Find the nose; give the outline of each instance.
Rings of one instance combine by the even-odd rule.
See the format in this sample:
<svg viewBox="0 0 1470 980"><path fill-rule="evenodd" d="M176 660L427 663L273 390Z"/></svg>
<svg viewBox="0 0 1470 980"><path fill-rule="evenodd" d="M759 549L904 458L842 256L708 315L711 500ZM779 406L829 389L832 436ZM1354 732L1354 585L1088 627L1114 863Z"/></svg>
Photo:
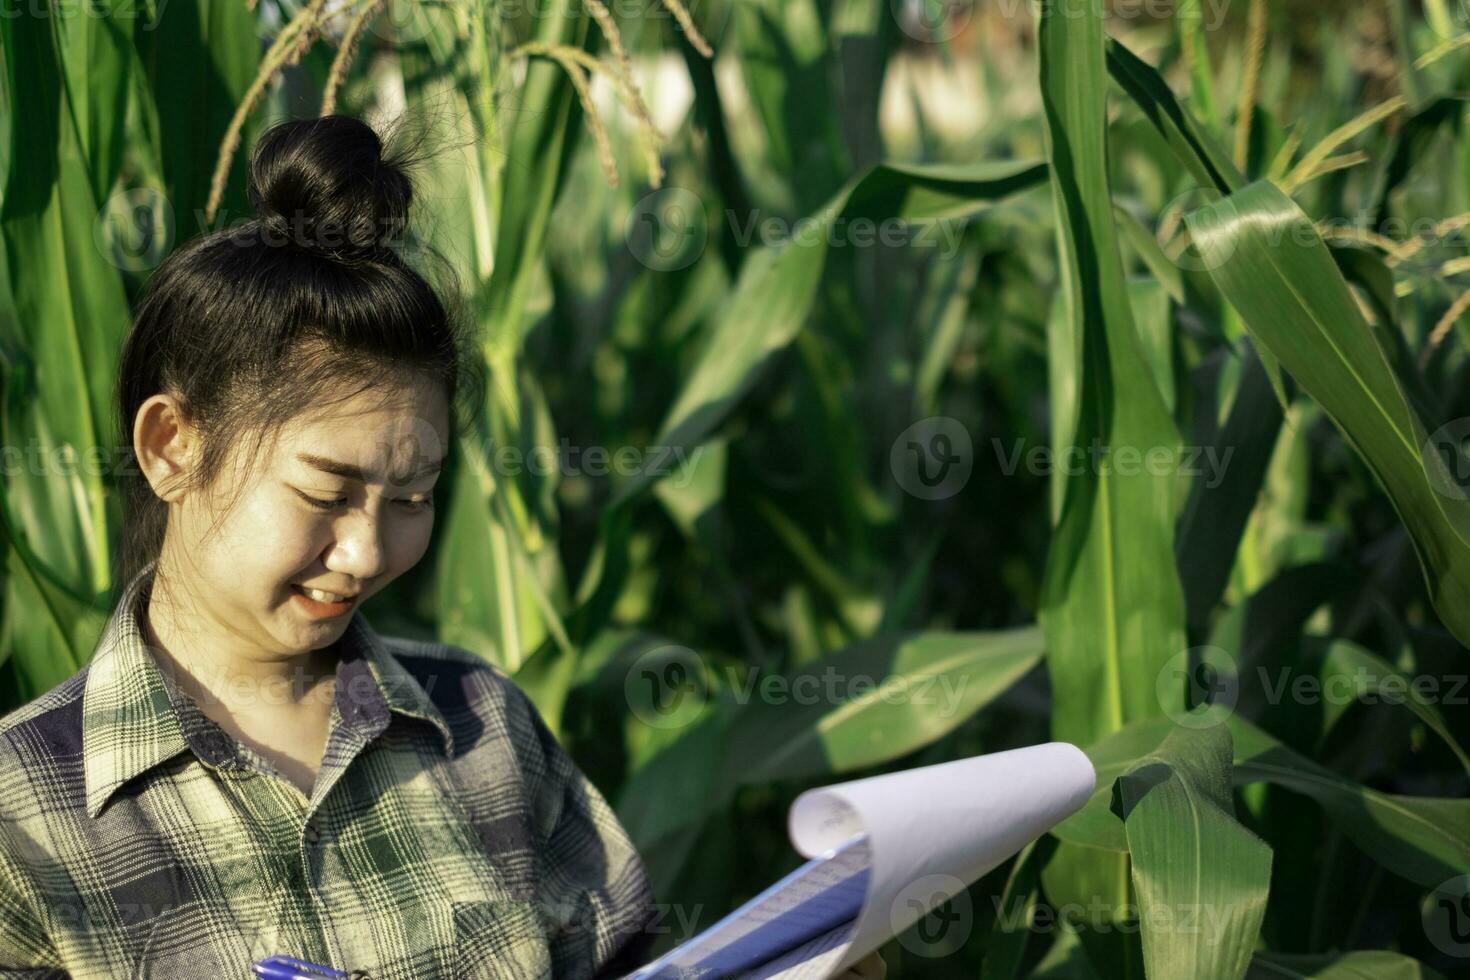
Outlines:
<svg viewBox="0 0 1470 980"><path fill-rule="evenodd" d="M386 553L381 540L382 521L363 511L358 510L345 515L334 524L335 540L328 550L324 563L329 570L356 581L360 587L365 587L365 583L378 577L386 570Z"/></svg>

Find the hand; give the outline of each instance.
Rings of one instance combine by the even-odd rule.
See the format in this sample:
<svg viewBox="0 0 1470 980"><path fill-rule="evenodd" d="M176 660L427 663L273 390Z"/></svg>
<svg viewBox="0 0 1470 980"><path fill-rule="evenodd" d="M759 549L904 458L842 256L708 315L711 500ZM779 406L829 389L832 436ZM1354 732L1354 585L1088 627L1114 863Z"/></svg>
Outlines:
<svg viewBox="0 0 1470 980"><path fill-rule="evenodd" d="M886 964L878 951L874 951L864 959L850 968L838 977L838 980L883 980L886 976Z"/></svg>

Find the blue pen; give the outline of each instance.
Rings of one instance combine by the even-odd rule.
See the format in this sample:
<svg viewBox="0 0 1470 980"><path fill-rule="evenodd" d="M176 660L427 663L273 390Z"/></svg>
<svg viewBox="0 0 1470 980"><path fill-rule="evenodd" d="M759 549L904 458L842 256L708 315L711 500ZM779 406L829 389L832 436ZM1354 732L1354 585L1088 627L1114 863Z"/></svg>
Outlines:
<svg viewBox="0 0 1470 980"><path fill-rule="evenodd" d="M313 980L320 977L320 974L311 974L299 972L294 968L281 965L265 965L258 963L253 966L254 976L260 980Z"/></svg>
<svg viewBox="0 0 1470 980"><path fill-rule="evenodd" d="M255 975L263 980L321 980L321 978L347 978L349 974L331 967L313 963L283 954L275 954L254 964L253 968Z"/></svg>

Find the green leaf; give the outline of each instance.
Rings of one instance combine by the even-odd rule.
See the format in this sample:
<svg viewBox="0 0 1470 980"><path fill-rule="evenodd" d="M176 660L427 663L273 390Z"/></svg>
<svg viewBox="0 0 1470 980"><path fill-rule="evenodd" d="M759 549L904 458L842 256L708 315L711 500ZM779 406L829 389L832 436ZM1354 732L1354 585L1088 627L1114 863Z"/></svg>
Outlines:
<svg viewBox="0 0 1470 980"><path fill-rule="evenodd" d="M206 230L200 226L221 144L238 104L258 72L262 47L257 34L257 15L242 3L216 4L166 4L156 26L144 26L136 35L140 60L147 70L148 92L156 106L162 182L176 219L176 242ZM259 112L248 120L234 157L216 221L222 227L240 220L248 203L245 191L248 156L262 121ZM178 57L182 50L194 52L190 57Z"/></svg>
<svg viewBox="0 0 1470 980"><path fill-rule="evenodd" d="M1134 321L1115 230L1107 167L1104 38L1100 16L1089 0L1067 0L1044 6L1040 28L1041 79L1062 272L1062 320L1049 339L1051 356L1072 369L1072 378L1052 373L1056 459L1085 462L1065 478L1059 516L1045 573L1041 609L1054 692L1053 736L1086 745L1134 720L1183 707L1183 685L1161 705L1155 682L1168 659L1185 647L1183 594L1173 561L1173 521L1178 502L1177 454L1180 442ZM1166 453L1166 469L1142 464L1152 453Z"/></svg>
<svg viewBox="0 0 1470 980"><path fill-rule="evenodd" d="M843 104L833 91L833 67L829 60L828 40L813 0L748 0L733 5L739 64L752 109L762 123L766 172L782 176L789 185L782 188L784 203L799 214L815 207L852 168L843 142L839 116L830 107Z"/></svg>
<svg viewBox="0 0 1470 980"><path fill-rule="evenodd" d="M1056 847L1056 841L1047 835L1022 849L1013 862L1005 884L997 900L997 914L990 933L981 967L981 980L1014 980L1018 975L1034 925L1034 916L1040 892L1040 874Z"/></svg>
<svg viewBox="0 0 1470 980"><path fill-rule="evenodd" d="M1268 471L1270 459L1284 420L1280 404L1272 393L1270 379L1252 345L1241 344L1241 370L1228 418L1204 452L1221 467L1218 480L1211 480L1209 469L1195 480L1177 529L1176 550L1179 572L1187 598L1189 626L1203 630L1225 590L1240 544Z"/></svg>
<svg viewBox="0 0 1470 980"><path fill-rule="evenodd" d="M1005 691L1041 660L1040 630L1030 627L987 634L892 634L865 640L784 674L769 674L684 651L673 656L687 668L706 672L696 683L699 700L669 718L666 729L653 733L663 747L634 771L619 796L617 811L661 881L672 882L686 860L699 829L711 815L728 806L740 786L835 775L886 763L924 747L953 730ZM622 691L630 662L649 655L650 641L622 646L619 662L609 661L597 683ZM652 715L645 707L630 725L648 728Z"/></svg>
<svg viewBox="0 0 1470 980"><path fill-rule="evenodd" d="M1342 953L1298 955L1265 952L1257 953L1246 976L1248 980L1440 980L1442 975L1437 971L1405 955L1385 950L1370 950Z"/></svg>
<svg viewBox="0 0 1470 980"><path fill-rule="evenodd" d="M1224 151L1219 148L1207 131L1178 101L1159 73L1118 41L1109 39L1107 43L1107 70L1164 136L1201 187L1227 194L1243 185L1246 181Z"/></svg>
<svg viewBox="0 0 1470 980"><path fill-rule="evenodd" d="M125 124L134 60L130 40L137 14L136 5L126 0L92 0L85 11L65 5L49 6L45 17L38 10L26 10L26 18L37 21L42 32L50 32L67 110L61 119L62 129L70 129L70 140L87 172L93 198L101 203L111 194L123 163L124 146L130 137ZM13 93L33 94L23 87L9 90ZM12 44L6 44L7 56L16 52Z"/></svg>
<svg viewBox="0 0 1470 980"><path fill-rule="evenodd" d="M672 455L678 448L688 452L707 441L770 364L791 343L806 324L816 300L834 222L865 218L876 222L894 219L911 223L958 221L980 214L1001 199L1037 185L1046 177L1045 165L1027 160L967 165L874 165L855 177L780 248L758 249L744 262L731 295L654 441ZM662 465L651 465L623 485L599 518L598 542L578 589L579 607L568 619L573 639L594 633L603 624L623 584L628 565L627 506L661 476Z"/></svg>
<svg viewBox="0 0 1470 980"><path fill-rule="evenodd" d="M1114 212L1122 238L1135 252L1155 279L1162 283L1170 298L1177 304L1186 303L1187 290L1181 268L1165 254L1154 234L1131 211L1115 203Z"/></svg>
<svg viewBox="0 0 1470 980"><path fill-rule="evenodd" d="M1057 940L1036 967L1031 980L1099 980L1100 975L1092 966L1076 932L1072 927L1063 923L1057 930Z"/></svg>
<svg viewBox="0 0 1470 980"><path fill-rule="evenodd" d="M416 102L449 108L424 116L428 136L446 148L429 158L425 183L436 190L426 200L431 241L440 252L463 263L489 374L488 398L474 431L459 441L467 464L458 475L446 523L452 528L438 557L436 600L442 634L446 640L476 650L514 672L535 658L534 674L527 677L538 707L555 731L566 690L554 680L569 678L575 666L573 637L560 612L570 601L558 552L555 548L557 467L496 465L507 448L526 461L558 457L553 421L538 383L521 362L523 340L535 320L528 307L543 261L553 205L564 183L582 109L569 79L561 67L538 59L529 63L516 99L538 110L497 116L499 17L481 4L462 10L414 4L410 34L423 38L401 52L405 89ZM538 42L579 46L588 41L590 20L584 8L562 4L534 23Z"/></svg>
<svg viewBox="0 0 1470 980"><path fill-rule="evenodd" d="M1055 527L1042 581L1039 616L1045 631L1054 702L1052 737L1086 745L1134 721L1183 708L1184 684L1164 690L1156 683L1168 660L1186 647L1183 593L1173 560L1173 525L1181 497L1177 455L1181 442L1135 321L1114 219L1107 152L1106 39L1101 8L1089 0L1063 0L1041 7L1038 41L1044 122L1057 231L1061 288L1047 331L1054 459L1065 474L1052 480ZM1127 858L1090 849L1062 846L1042 876L1048 895L1056 905L1086 907L1102 898L1106 921L1074 922L1094 967L1109 977L1140 977L1143 967L1137 935L1119 928L1132 902Z"/></svg>
<svg viewBox="0 0 1470 980"><path fill-rule="evenodd" d="M1470 500L1455 479L1469 465L1457 440L1431 439L1349 292L1342 275L1311 220L1274 184L1262 181L1193 213L1186 219L1215 282L1240 313L1253 338L1272 353L1310 395L1319 402L1377 477L1413 539L1429 595L1444 623L1462 643L1470 643ZM1439 452L1447 449L1454 461L1454 473Z"/></svg>
<svg viewBox="0 0 1470 980"><path fill-rule="evenodd" d="M1335 823L1369 857L1393 873L1430 888L1470 871L1470 800L1417 797L1385 793L1355 783L1287 748L1278 740L1241 718L1230 718L1228 724L1234 737L1234 784L1238 787L1266 781L1314 799ZM1131 768L1136 760L1155 750L1177 726L1169 719L1154 719L1133 725L1086 749L1098 774L1097 791L1083 808L1053 829L1053 834L1069 844L1121 852L1129 847L1123 825L1110 810L1110 784Z"/></svg>
<svg viewBox="0 0 1470 980"><path fill-rule="evenodd" d="M720 778L728 744L728 727L737 710L733 701L723 699L709 704L696 723L679 733L680 737L627 779L618 795L615 807L619 820L648 864L656 895L665 896L688 858L708 815L729 806L735 785Z"/></svg>
<svg viewBox="0 0 1470 980"><path fill-rule="evenodd" d="M1446 720L1435 703L1420 690L1420 679L1407 677L1383 659L1349 641L1333 640L1327 648L1319 671L1327 714L1324 720L1324 734L1329 731L1351 705L1358 702L1366 694L1372 694L1386 703L1403 705L1445 741L1464 769L1470 775L1470 758L1454 736Z"/></svg>
<svg viewBox="0 0 1470 980"><path fill-rule="evenodd" d="M25 695L39 694L75 671L89 657L98 626L84 611L101 605L112 587L110 544L119 502L107 496L104 478L119 462L111 412L119 351L130 319L120 271L108 262L94 236L94 222L121 166L123 103L130 89L127 12L104 5L86 15L47 5L28 15L0 17L10 142L0 221L9 294L4 308L4 406L0 434L6 447L26 447L36 465L6 465L3 531L11 537L3 614L11 664Z"/></svg>
<svg viewBox="0 0 1470 980"><path fill-rule="evenodd" d="M1174 333L1173 304L1165 286L1155 279L1145 278L1128 281L1128 289L1131 307L1139 330L1144 352L1167 412L1173 414L1176 404L1176 381L1174 367Z"/></svg>
<svg viewBox="0 0 1470 980"><path fill-rule="evenodd" d="M1236 785L1267 781L1311 798L1320 804L1341 830L1358 845L1364 854L1398 876L1431 888L1451 878L1470 873L1470 799L1445 799L1389 794L1358 785L1305 758L1243 719L1232 718L1229 723L1235 737Z"/></svg>
<svg viewBox="0 0 1470 980"><path fill-rule="evenodd" d="M1175 728L1154 752L1137 761L1115 784L1115 801L1122 813L1138 902L1146 970L1150 977L1183 977L1237 980L1245 974L1264 916L1271 869L1271 848L1234 819L1231 789L1232 748L1229 730L1221 726L1209 729Z"/></svg>
<svg viewBox="0 0 1470 980"><path fill-rule="evenodd" d="M730 758L738 768L730 777L744 784L839 774L885 763L911 753L948 733L1003 693L1040 662L1043 640L1039 628L1028 627L990 633L903 633L882 635L856 643L784 675L762 675L755 670L731 683L744 707L732 728Z"/></svg>
<svg viewBox="0 0 1470 980"><path fill-rule="evenodd" d="M1382 169L1375 177L1377 187L1374 198L1378 215L1387 214L1392 194L1408 178L1415 168L1439 159L1431 150L1442 130L1457 135L1462 128L1466 106L1470 101L1470 94L1452 93L1431 100L1411 115L1389 136L1392 152L1381 155Z"/></svg>
<svg viewBox="0 0 1470 980"><path fill-rule="evenodd" d="M875 165L852 180L779 248L758 250L745 262L726 308L715 325L693 370L661 426L656 444L691 448L703 442L759 377L762 369L794 340L809 316L823 272L833 224L864 218L875 222L896 219L914 224L968 219L991 207L995 201L1040 184L1046 172L1044 165L1026 160L966 165ZM644 490L659 474L646 471L620 488L614 506Z"/></svg>

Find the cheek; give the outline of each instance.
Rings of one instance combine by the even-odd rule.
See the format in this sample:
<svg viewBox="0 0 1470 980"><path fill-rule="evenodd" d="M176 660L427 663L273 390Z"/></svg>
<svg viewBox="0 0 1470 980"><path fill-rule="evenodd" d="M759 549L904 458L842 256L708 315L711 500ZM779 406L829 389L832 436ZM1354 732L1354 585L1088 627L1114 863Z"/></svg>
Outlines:
<svg viewBox="0 0 1470 980"><path fill-rule="evenodd" d="M417 563L427 551L430 543L435 519L433 514L420 517L405 517L398 520L385 537L384 546L388 553L387 560L395 575L400 574Z"/></svg>
<svg viewBox="0 0 1470 980"><path fill-rule="evenodd" d="M251 566L264 569L269 576L294 575L330 538L330 529L325 521L281 499L279 495L266 493L258 496L241 513L247 519L235 523L232 530L240 539L240 547L254 556Z"/></svg>
<svg viewBox="0 0 1470 980"><path fill-rule="evenodd" d="M190 515L188 521L189 551L202 585L213 593L224 595L263 592L275 594L282 579L289 577L310 561L317 542L325 540L309 515L300 514L299 508L283 507L267 493L254 493L241 498L216 528L211 525L216 513Z"/></svg>

